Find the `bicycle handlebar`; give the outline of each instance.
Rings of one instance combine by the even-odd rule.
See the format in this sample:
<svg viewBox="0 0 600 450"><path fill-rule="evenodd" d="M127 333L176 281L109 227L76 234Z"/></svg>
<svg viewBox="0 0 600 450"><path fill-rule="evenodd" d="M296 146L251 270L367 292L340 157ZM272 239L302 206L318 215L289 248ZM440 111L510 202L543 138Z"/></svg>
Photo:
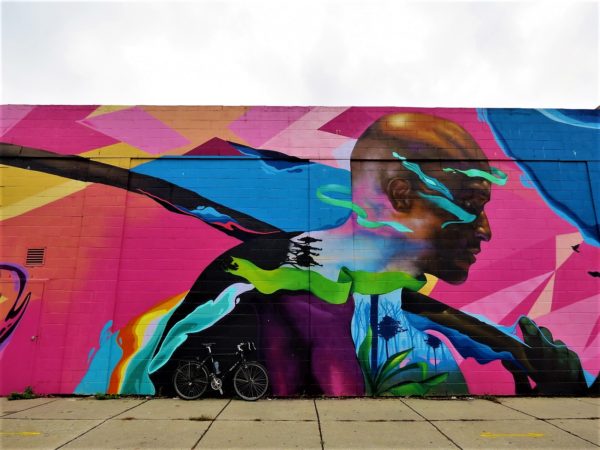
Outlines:
<svg viewBox="0 0 600 450"><path fill-rule="evenodd" d="M256 350L256 346L255 346L254 342L250 341L245 341L247 342L242 342L237 345L237 348L239 352L243 352L243 347L246 346L249 351Z"/></svg>

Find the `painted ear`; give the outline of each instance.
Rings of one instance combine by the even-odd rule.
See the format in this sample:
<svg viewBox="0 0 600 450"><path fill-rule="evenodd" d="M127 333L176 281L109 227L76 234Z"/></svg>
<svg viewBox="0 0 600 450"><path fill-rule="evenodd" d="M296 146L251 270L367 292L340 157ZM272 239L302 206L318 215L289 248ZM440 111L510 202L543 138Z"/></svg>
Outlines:
<svg viewBox="0 0 600 450"><path fill-rule="evenodd" d="M401 178L394 178L388 181L386 192L389 200L396 211L405 212L409 210L412 206L411 195L411 191L412 191L410 182Z"/></svg>

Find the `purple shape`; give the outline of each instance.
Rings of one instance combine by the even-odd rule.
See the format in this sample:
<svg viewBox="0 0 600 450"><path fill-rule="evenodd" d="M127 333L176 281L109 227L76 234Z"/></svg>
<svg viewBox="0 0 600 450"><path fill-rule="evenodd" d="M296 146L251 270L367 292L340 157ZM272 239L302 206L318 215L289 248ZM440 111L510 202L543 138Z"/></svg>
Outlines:
<svg viewBox="0 0 600 450"><path fill-rule="evenodd" d="M230 124L229 129L245 140L250 145L254 147L259 147L295 122L311 110L311 107L255 107L246 112L242 117Z"/></svg>
<svg viewBox="0 0 600 450"><path fill-rule="evenodd" d="M298 292L286 295L273 295L260 306L261 334L261 351L268 370L272 388L272 393L276 396L295 396L311 390L326 396L357 396L364 395L364 382L351 334L350 327L354 311L354 302L351 296L345 304L337 305L329 304L310 294ZM289 322L293 318L293 327Z"/></svg>
<svg viewBox="0 0 600 450"><path fill-rule="evenodd" d="M35 107L26 105L0 105L0 135L2 136L6 133L15 125L27 115Z"/></svg>
<svg viewBox="0 0 600 450"><path fill-rule="evenodd" d="M215 137L204 143L185 153L186 156L240 156L240 152L232 145L226 141Z"/></svg>
<svg viewBox="0 0 600 450"><path fill-rule="evenodd" d="M81 121L85 125L106 135L152 154L157 154L190 144L190 141L139 107L133 107L89 118Z"/></svg>
<svg viewBox="0 0 600 450"><path fill-rule="evenodd" d="M386 114L404 111L405 109L397 107L351 107L321 127L318 130L354 138L359 138L366 129L378 118Z"/></svg>
<svg viewBox="0 0 600 450"><path fill-rule="evenodd" d="M12 126L2 137L3 142L32 147L51 151L61 154L75 154L114 144L118 142L114 139L80 124L79 122L97 109L99 106L34 106L30 112Z"/></svg>

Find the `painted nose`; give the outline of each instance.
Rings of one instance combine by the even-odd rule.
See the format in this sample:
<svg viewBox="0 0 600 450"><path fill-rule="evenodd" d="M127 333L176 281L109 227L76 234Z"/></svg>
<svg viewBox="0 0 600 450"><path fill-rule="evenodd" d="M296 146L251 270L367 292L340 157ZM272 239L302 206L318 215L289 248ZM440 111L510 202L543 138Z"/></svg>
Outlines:
<svg viewBox="0 0 600 450"><path fill-rule="evenodd" d="M476 237L481 240L486 242L491 240L492 234L489 222L486 213L482 212L478 217L475 223L475 229Z"/></svg>

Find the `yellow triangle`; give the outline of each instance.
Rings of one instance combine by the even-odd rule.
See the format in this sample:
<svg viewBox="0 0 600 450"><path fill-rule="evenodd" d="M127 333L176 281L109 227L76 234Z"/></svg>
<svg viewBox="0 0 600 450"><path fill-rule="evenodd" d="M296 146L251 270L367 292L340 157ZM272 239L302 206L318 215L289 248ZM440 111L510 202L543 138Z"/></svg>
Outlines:
<svg viewBox="0 0 600 450"><path fill-rule="evenodd" d="M105 114L106 114L121 110L128 109L132 108L132 106L114 105L104 105L99 107L86 117L87 119L91 118Z"/></svg>
<svg viewBox="0 0 600 450"><path fill-rule="evenodd" d="M426 279L426 283L418 292L425 295L429 295L432 291L437 283L438 279L438 278L434 276L429 274L425 274Z"/></svg>
<svg viewBox="0 0 600 450"><path fill-rule="evenodd" d="M5 220L15 217L79 191L86 187L90 184L76 180L71 180L51 175L14 168L9 168L24 171L23 178L28 182L21 185L2 187L2 203L0 206L0 220Z"/></svg>
<svg viewBox="0 0 600 450"><path fill-rule="evenodd" d="M156 159L156 156L141 150L135 147L125 143L117 143L112 145L89 151L79 154L80 156L92 159L92 160L119 167L129 169L135 167L140 164Z"/></svg>

